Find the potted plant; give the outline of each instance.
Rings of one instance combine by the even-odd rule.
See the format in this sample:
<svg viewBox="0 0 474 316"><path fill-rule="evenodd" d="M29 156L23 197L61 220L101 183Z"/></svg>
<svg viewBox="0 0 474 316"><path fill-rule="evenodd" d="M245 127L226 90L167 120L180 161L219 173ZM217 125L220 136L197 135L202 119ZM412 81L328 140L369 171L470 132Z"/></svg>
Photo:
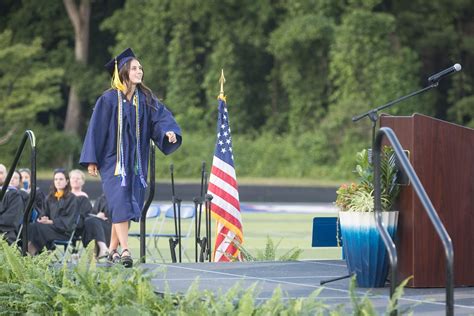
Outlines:
<svg viewBox="0 0 474 316"><path fill-rule="evenodd" d="M350 274L355 274L358 287L383 287L388 273L388 257L381 237L376 228L374 212L374 189L373 180L374 174L373 167L368 150L362 150L356 154L356 166L355 171L358 177L358 182L349 184L343 184L337 191L336 205L340 208L339 215L342 237L344 244L344 252L348 269ZM381 159L381 189L383 222L392 238L394 238L398 220L398 212L393 209L394 204L399 192L399 187L396 181L398 171L395 162L395 156L391 147L384 146Z"/></svg>

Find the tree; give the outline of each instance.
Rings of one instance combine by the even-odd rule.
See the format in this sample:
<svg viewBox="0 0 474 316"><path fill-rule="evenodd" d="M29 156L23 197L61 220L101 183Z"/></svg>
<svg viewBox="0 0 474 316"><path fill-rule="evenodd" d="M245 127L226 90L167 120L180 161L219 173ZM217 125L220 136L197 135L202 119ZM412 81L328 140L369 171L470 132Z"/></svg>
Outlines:
<svg viewBox="0 0 474 316"><path fill-rule="evenodd" d="M79 6L76 4L75 0L63 0L63 2L74 29L75 40L74 51L75 61L81 64L87 65L88 55L90 19L91 9L90 0L81 0ZM78 93L78 89L75 82L73 82L70 88L64 130L75 135L79 135L80 119L82 115L80 99Z"/></svg>
<svg viewBox="0 0 474 316"><path fill-rule="evenodd" d="M371 123L366 119L357 123L351 122L351 117L364 112L397 97L418 89L417 75L419 66L418 58L415 52L409 48L401 45L396 33L396 26L394 17L390 14L379 12L374 12L372 5L355 5L348 8L336 30L334 42L331 47L330 56L331 60L329 74L332 85L331 102L328 113L321 127L321 131L325 136L328 153L332 153L327 160L338 160L342 170L351 170L349 158L356 152L362 148L371 146ZM423 104L423 98L417 98L416 103L412 100L386 111L390 113L401 114L411 114L415 104ZM426 103L425 108L430 108Z"/></svg>
<svg viewBox="0 0 474 316"><path fill-rule="evenodd" d="M64 72L62 68L56 67L51 67L45 62L46 56L42 48L40 39L35 39L31 43L23 44L12 42L12 32L7 30L0 34L0 92L0 124L2 133L24 127L29 125L36 120L36 116L39 112L52 110L61 106L60 97L60 85Z"/></svg>
<svg viewBox="0 0 474 316"><path fill-rule="evenodd" d="M395 0L388 9L393 13L397 20L398 33L403 44L408 45L419 53L422 64L420 74L424 84L429 75L435 73L456 63L460 63L463 68L461 72L450 78L442 81L436 90L431 101L435 109L434 114L437 118L451 120L462 125L469 125L473 113L468 109L473 107L473 93L472 84L474 80L474 42L473 23L474 7L470 0L441 0L428 2L421 0Z"/></svg>
<svg viewBox="0 0 474 316"><path fill-rule="evenodd" d="M168 75L168 46L174 21L171 18L171 0L152 1L148 0L143 1L139 0L130 0L125 3L123 8L115 10L113 14L102 22L101 26L101 30L110 32L115 38L115 42L109 49L112 56L116 55L127 47L131 47L137 55L141 62L144 68L144 82L154 91L158 98L163 99L166 94Z"/></svg>
<svg viewBox="0 0 474 316"><path fill-rule="evenodd" d="M328 56L329 46L332 40L335 25L332 20L319 13L305 13L297 16L289 16L277 29L272 32L269 49L275 57L279 78L288 96L289 105L288 110L288 124L291 132L302 132L309 129L314 129L324 114L327 103L327 92L328 87L326 79L328 74L329 62Z"/></svg>
<svg viewBox="0 0 474 316"><path fill-rule="evenodd" d="M198 131L202 126L201 121L203 113L199 96L201 95L201 87L200 82L201 77L200 66L197 60L197 53L193 43L190 20L185 17L173 27L172 35L172 39L168 48L169 59L168 68L169 77L166 102L175 114L178 122L183 129Z"/></svg>

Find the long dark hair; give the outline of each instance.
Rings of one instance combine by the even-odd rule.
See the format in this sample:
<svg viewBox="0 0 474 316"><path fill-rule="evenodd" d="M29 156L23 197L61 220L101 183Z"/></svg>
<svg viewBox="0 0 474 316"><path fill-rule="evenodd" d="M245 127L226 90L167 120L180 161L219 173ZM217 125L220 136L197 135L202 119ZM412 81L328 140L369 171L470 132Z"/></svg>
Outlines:
<svg viewBox="0 0 474 316"><path fill-rule="evenodd" d="M59 173L65 174L64 175L67 182L65 189L64 187L63 196L64 198L68 196L71 191L70 181L68 173L65 169L61 168L60 168L53 170L53 182L51 186L50 185L50 189L48 197L49 198L53 197L54 199L54 195L57 191L56 188L54 184L54 176Z"/></svg>
<svg viewBox="0 0 474 316"><path fill-rule="evenodd" d="M144 70L141 71L143 71L142 82L136 85L145 95L146 97L146 104L150 106L153 104L152 100L157 99L152 90L144 84L143 80L145 75ZM127 88L130 87L129 80L129 74L131 62L138 59L133 58L128 61L122 67L119 72L119 77L121 82L127 86Z"/></svg>

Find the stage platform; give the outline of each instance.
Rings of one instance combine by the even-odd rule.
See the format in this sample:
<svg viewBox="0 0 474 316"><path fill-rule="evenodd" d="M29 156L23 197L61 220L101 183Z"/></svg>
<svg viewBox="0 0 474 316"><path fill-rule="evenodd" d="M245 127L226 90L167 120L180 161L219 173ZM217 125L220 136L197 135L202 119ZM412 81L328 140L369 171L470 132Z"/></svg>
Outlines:
<svg viewBox="0 0 474 316"><path fill-rule="evenodd" d="M274 262L201 263L164 264L142 264L141 267L148 269L153 276L152 281L157 293L162 293L168 288L171 292L176 294L185 293L194 281L198 280L199 289L211 291L217 294L225 292L238 283L244 290L257 282L258 296L254 299L258 302L262 302L271 298L273 292L278 286L282 289L285 299L303 298L307 297L316 290L323 288L319 296L327 305L334 306L344 304L347 311L351 311L351 303L349 295L349 279L340 280L321 286L319 281L339 277L347 274L345 262L340 260L310 260L308 261ZM445 315L445 288L417 289L405 288L405 292L399 303L401 309L412 306L415 315ZM455 288L455 315L474 315L474 287ZM362 296L367 294L378 312L384 314L389 298L389 287L374 289L356 288L357 295Z"/></svg>

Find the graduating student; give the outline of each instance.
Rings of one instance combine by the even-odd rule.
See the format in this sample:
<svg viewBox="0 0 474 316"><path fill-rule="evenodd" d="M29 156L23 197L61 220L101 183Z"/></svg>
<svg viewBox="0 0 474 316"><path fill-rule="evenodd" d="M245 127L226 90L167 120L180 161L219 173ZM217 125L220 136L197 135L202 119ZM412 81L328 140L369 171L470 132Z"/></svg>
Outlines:
<svg viewBox="0 0 474 316"><path fill-rule="evenodd" d="M31 255L35 255L45 247L50 248L53 240L64 240L70 238L70 235L75 228L78 214L79 214L77 199L75 195L71 193L71 188L67 172L63 169L56 169L54 172L54 179L49 193L45 201L43 212L35 223L30 224L28 227L29 240L28 247L28 251Z"/></svg>
<svg viewBox="0 0 474 316"><path fill-rule="evenodd" d="M13 186L8 186L7 190L3 199L0 205L0 239L2 234L9 244L12 244L16 239L21 221L23 215L24 205L22 198L17 188ZM7 170L3 164L0 164L0 191L5 184L4 182L7 174Z"/></svg>
<svg viewBox="0 0 474 316"><path fill-rule="evenodd" d="M110 260L114 262L121 262L128 267L134 265L128 246L128 224L130 220L138 221L144 203L150 139L154 141L159 149L165 154L171 154L182 144L181 131L172 114L143 82L144 71L130 47L105 65L112 76L112 88L104 92L97 100L83 145L80 161L81 165L87 166L89 174L96 176L100 174L112 221L112 230L110 248ZM121 255L116 251L120 243L122 250Z"/></svg>

